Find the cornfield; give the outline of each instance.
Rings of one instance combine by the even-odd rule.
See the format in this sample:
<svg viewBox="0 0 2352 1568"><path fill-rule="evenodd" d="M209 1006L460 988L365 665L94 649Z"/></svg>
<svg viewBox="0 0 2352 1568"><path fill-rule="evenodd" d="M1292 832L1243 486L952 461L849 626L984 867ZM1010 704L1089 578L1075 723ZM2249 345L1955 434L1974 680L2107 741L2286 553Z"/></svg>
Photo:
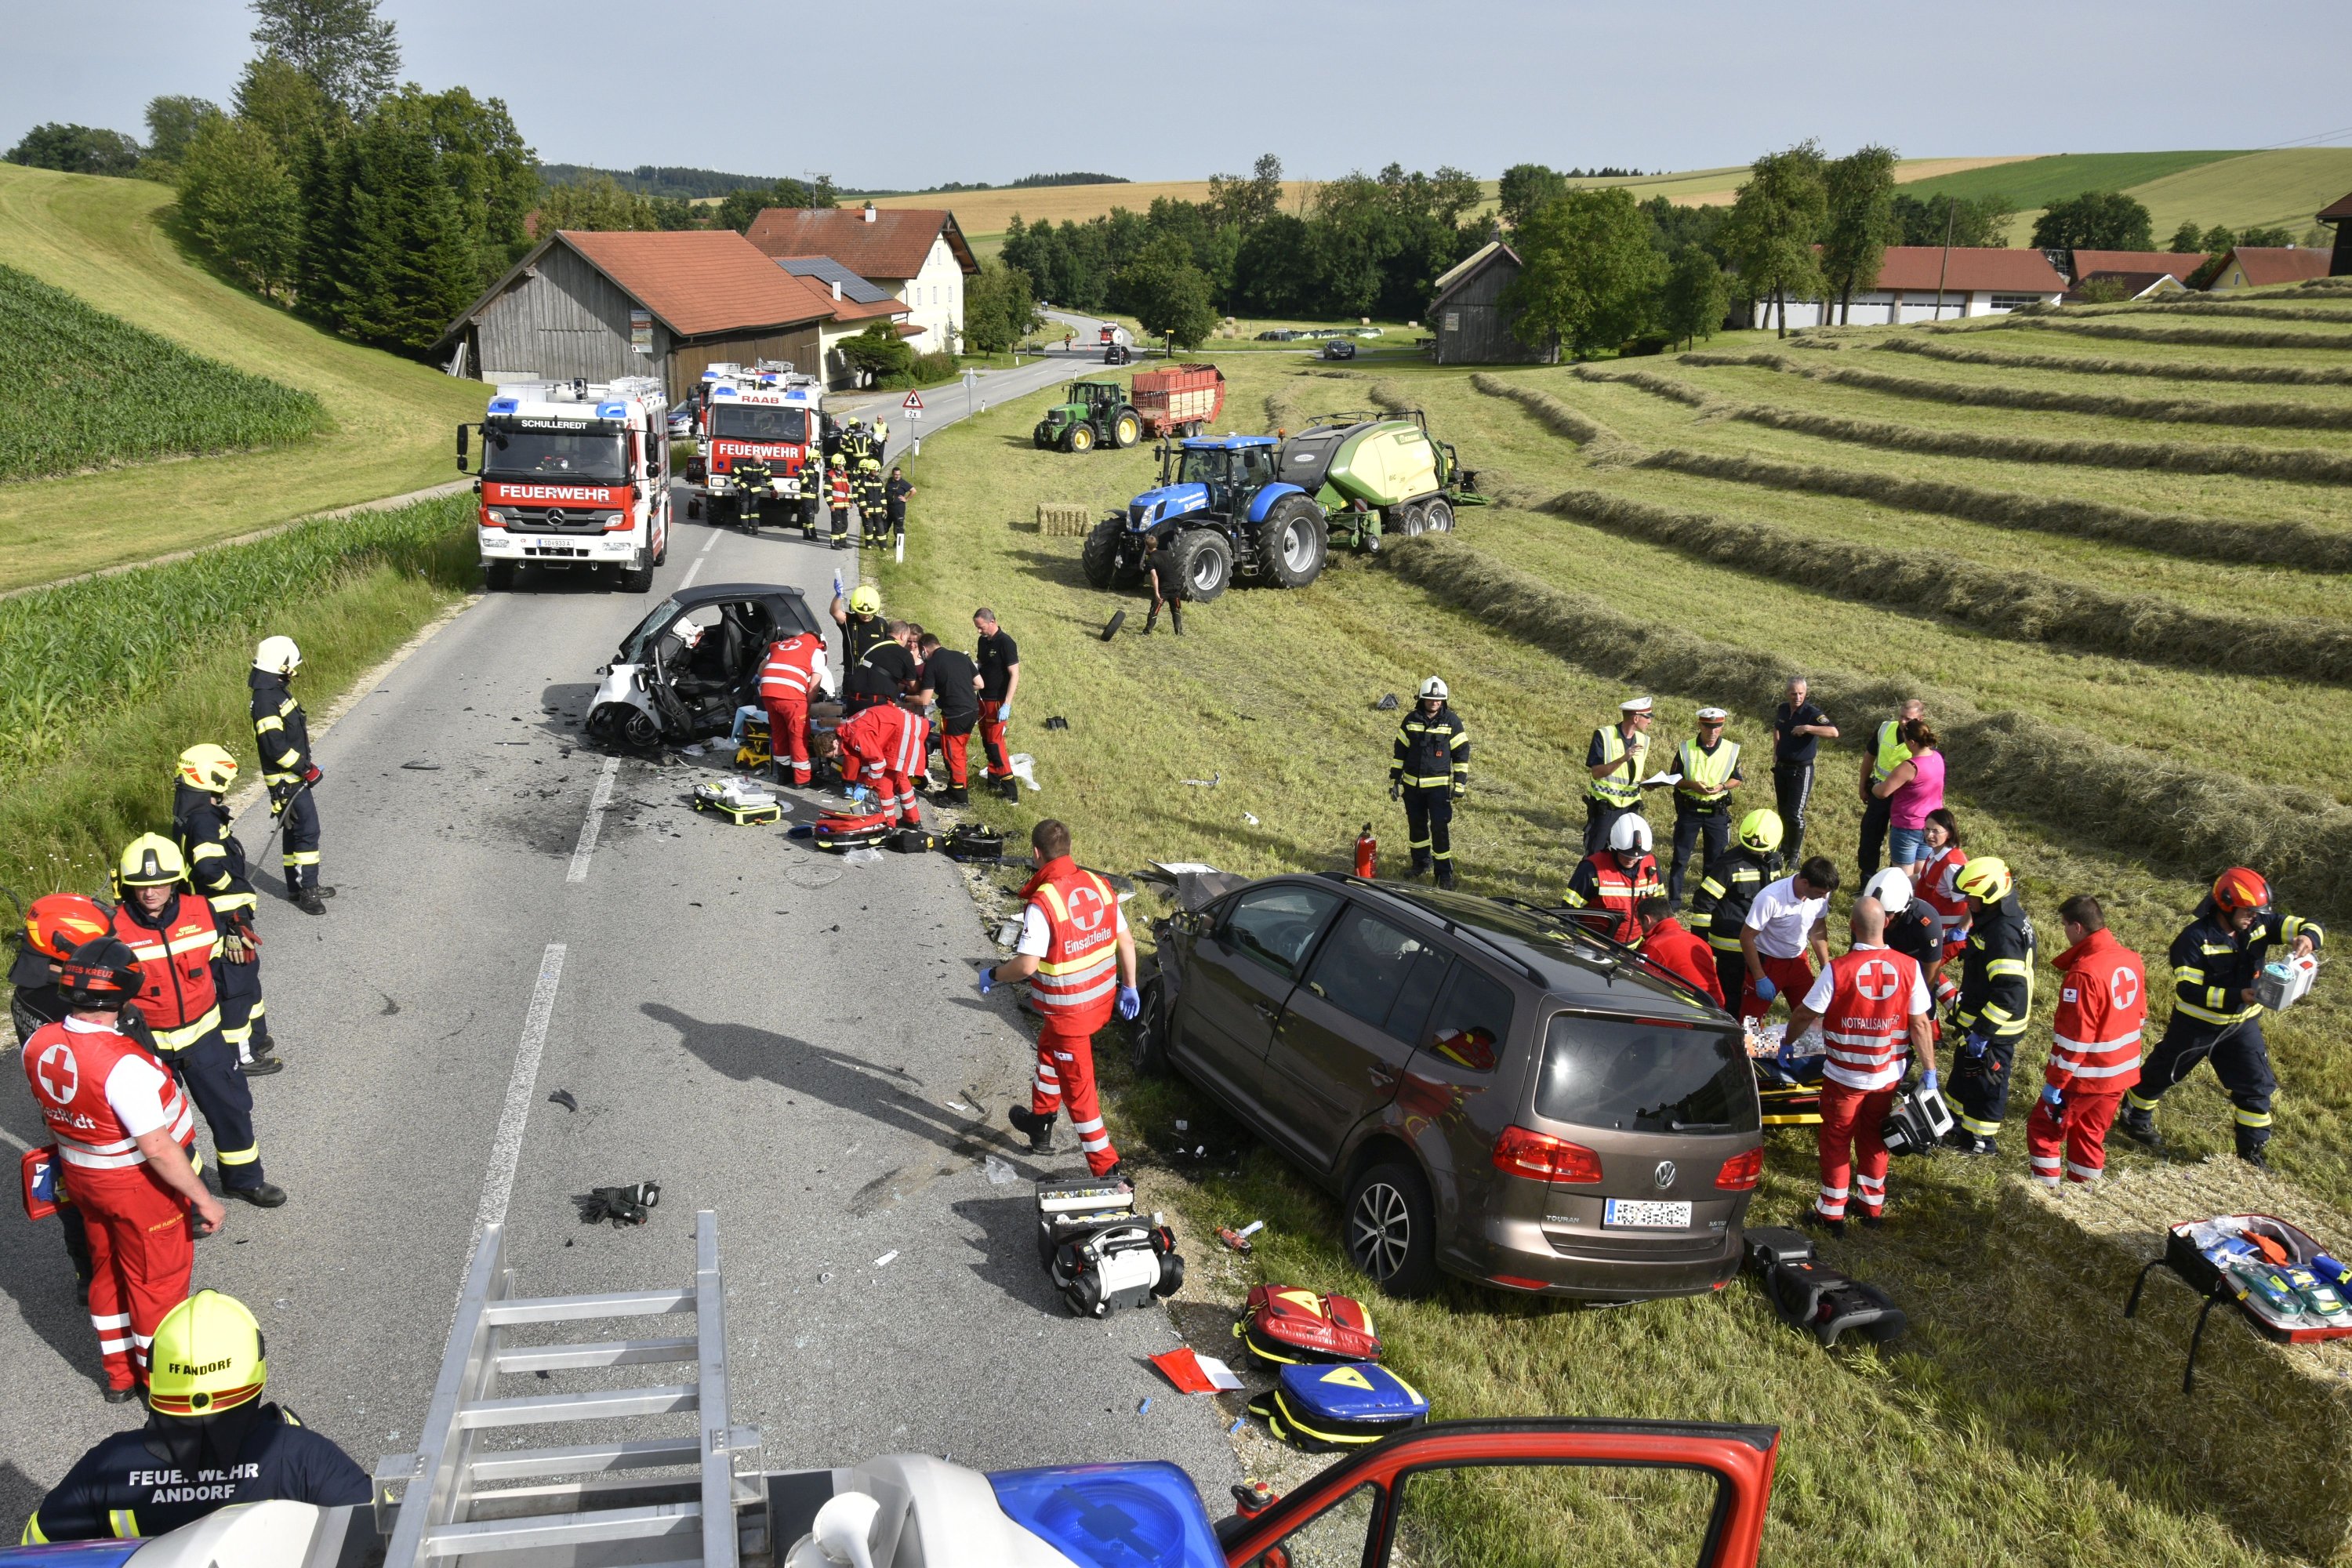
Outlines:
<svg viewBox="0 0 2352 1568"><path fill-rule="evenodd" d="M234 369L103 312L15 268L0 264L0 481L17 480L121 464L289 444L331 428L326 409L312 395Z"/></svg>
<svg viewBox="0 0 2352 1568"><path fill-rule="evenodd" d="M1933 340L1906 336L1890 336L1874 343L1872 347L1944 362L2006 368L2175 380L2309 385L2352 385L2352 367L2285 365L2140 360L2059 354L2021 353L1966 347Z"/></svg>

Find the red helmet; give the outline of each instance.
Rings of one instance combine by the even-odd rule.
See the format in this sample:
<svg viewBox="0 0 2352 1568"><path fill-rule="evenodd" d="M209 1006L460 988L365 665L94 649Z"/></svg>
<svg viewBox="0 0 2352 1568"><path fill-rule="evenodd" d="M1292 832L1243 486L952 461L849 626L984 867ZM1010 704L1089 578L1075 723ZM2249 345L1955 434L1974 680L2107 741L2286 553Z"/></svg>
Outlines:
<svg viewBox="0 0 2352 1568"><path fill-rule="evenodd" d="M136 954L127 944L109 934L81 943L63 963L59 984L63 997L69 1008L83 1011L120 1011L129 1006L145 983Z"/></svg>
<svg viewBox="0 0 2352 1568"><path fill-rule="evenodd" d="M108 916L94 899L77 893L53 893L35 900L25 919L27 945L47 958L62 962L79 945L111 931Z"/></svg>
<svg viewBox="0 0 2352 1568"><path fill-rule="evenodd" d="M2266 881L2262 876L2249 868L2239 867L2224 871L2212 884L2211 896L2216 908L2225 912L2263 909L2271 903L2271 892Z"/></svg>

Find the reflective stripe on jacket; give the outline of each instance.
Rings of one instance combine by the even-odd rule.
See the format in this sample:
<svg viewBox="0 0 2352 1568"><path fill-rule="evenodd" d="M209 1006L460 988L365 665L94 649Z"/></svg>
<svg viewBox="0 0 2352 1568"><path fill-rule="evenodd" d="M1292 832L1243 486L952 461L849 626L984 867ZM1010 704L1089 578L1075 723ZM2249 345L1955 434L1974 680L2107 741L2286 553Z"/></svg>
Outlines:
<svg viewBox="0 0 2352 1568"><path fill-rule="evenodd" d="M1586 858L1572 874L1563 901L1571 908L1601 907L1619 915L1616 926L1606 934L1627 946L1640 947L1643 936L1633 908L1641 898L1663 895L1663 889L1654 858L1645 852L1630 874L1618 864L1614 852L1604 848Z"/></svg>
<svg viewBox="0 0 2352 1568"><path fill-rule="evenodd" d="M1723 795L1702 796L1693 793L1693 786L1715 789L1727 784L1737 771L1741 750L1738 742L1721 739L1712 752L1705 751L1695 739L1684 742L1677 750L1676 771L1683 776L1675 790L1681 808L1706 814L1727 809L1729 797Z"/></svg>
<svg viewBox="0 0 2352 1568"><path fill-rule="evenodd" d="M2146 978L2140 956L2120 943L2108 930L2095 931L2053 961L2063 977L2053 1021L2053 1039L2044 1081L2051 1087L2089 1094L2117 1094L2137 1085L2147 1004Z"/></svg>
<svg viewBox="0 0 2352 1568"><path fill-rule="evenodd" d="M81 1170L126 1169L147 1162L105 1093L108 1079L125 1058L141 1058L161 1074L164 1085L160 1106L169 1137L185 1146L194 1146L194 1117L179 1083L168 1068L132 1038L115 1031L70 1028L60 1021L36 1031L22 1051L25 1071L62 1162Z"/></svg>
<svg viewBox="0 0 2352 1568"><path fill-rule="evenodd" d="M1976 920L1964 952L1955 1020L1964 1031L1997 1038L2012 1038L2023 1033L2032 1010L2036 937L2018 894L2013 891L1998 905L1988 907Z"/></svg>
<svg viewBox="0 0 2352 1568"><path fill-rule="evenodd" d="M1908 1057L1909 1002L1920 982L1920 968L1911 956L1883 947L1856 948L1832 960L1828 970L1832 993L1821 1024L1826 1048L1823 1077L1845 1087L1864 1091L1890 1089L1900 1083Z"/></svg>
<svg viewBox="0 0 2352 1568"><path fill-rule="evenodd" d="M1066 1030L1089 1033L1108 1021L1117 994L1118 910L1115 893L1100 877L1080 868L1066 856L1045 862L1027 887L1028 902L1041 911L1049 927L1048 949L1032 977L1032 1002L1051 1022Z"/></svg>
<svg viewBox="0 0 2352 1568"><path fill-rule="evenodd" d="M282 676L256 668L247 674L251 694L250 712L266 783L276 786L296 784L311 764L306 717L299 701L290 695Z"/></svg>
<svg viewBox="0 0 2352 1568"><path fill-rule="evenodd" d="M1434 714L1423 714L1416 704L1402 721L1392 745L1391 781L1411 788L1449 788L1467 781L1470 752L1465 729L1449 706L1442 704Z"/></svg>
<svg viewBox="0 0 2352 1568"><path fill-rule="evenodd" d="M804 632L770 644L760 677L760 691L764 700L806 700L812 686L817 685L825 666L824 640Z"/></svg>
<svg viewBox="0 0 2352 1568"><path fill-rule="evenodd" d="M1618 764L1612 771L1588 780L1587 796L1623 809L1637 806L1640 801L1639 778L1629 776L1638 766L1639 753L1630 753L1621 729L1614 724L1597 728L1593 744L1601 751L1599 758L1591 758L1592 746L1588 746L1588 768L1606 762Z"/></svg>
<svg viewBox="0 0 2352 1568"><path fill-rule="evenodd" d="M212 962L220 951L220 931L209 904L193 896L176 893L150 924L129 899L115 910L112 934L131 947L139 961L144 983L132 1005L152 1027L161 1049L185 1049L218 1023L219 1014Z"/></svg>
<svg viewBox="0 0 2352 1568"><path fill-rule="evenodd" d="M924 773L929 728L923 719L893 702L879 702L843 721L835 732L843 749L858 759L861 766L903 776L918 777Z"/></svg>
<svg viewBox="0 0 2352 1568"><path fill-rule="evenodd" d="M1900 737L1900 720L1889 720L1881 722L1876 729L1871 776L1872 784L1883 783L1895 768L1911 757L1910 750Z"/></svg>
<svg viewBox="0 0 2352 1568"><path fill-rule="evenodd" d="M2253 987L2266 962L2271 945L2308 934L2317 945L2325 942L2325 931L2314 921L2265 910L2243 934L2233 930L2210 905L2173 942L2168 954L2173 974L2175 1012L2205 1023L2226 1026L2253 1016L2263 1009L2242 998L2243 992Z"/></svg>
<svg viewBox="0 0 2352 1568"><path fill-rule="evenodd" d="M1705 877L1693 899L1686 923L1689 930L1705 937L1715 952L1735 953L1741 952L1740 936L1749 907L1768 879L1765 857L1737 844L1707 865Z"/></svg>

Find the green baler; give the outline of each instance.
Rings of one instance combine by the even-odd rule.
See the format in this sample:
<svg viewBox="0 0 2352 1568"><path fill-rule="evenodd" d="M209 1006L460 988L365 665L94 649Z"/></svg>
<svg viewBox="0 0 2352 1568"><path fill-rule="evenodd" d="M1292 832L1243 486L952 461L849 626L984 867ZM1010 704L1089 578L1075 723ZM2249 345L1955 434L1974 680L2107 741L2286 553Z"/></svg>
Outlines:
<svg viewBox="0 0 2352 1568"><path fill-rule="evenodd" d="M1454 448L1430 437L1424 414L1412 410L1387 414L1341 414L1321 416L1307 429L1285 439L1277 458L1276 479L1299 486L1324 509L1331 539L1374 550L1384 531L1414 536L1426 531L1451 531L1459 507L1486 504L1475 489L1475 475L1462 469Z"/></svg>

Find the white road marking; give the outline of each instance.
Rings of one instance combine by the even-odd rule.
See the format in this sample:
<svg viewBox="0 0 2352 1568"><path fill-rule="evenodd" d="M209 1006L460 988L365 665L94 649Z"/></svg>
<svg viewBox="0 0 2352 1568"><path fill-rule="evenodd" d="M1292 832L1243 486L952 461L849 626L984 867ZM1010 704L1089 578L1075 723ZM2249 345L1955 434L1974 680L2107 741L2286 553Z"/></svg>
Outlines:
<svg viewBox="0 0 2352 1568"><path fill-rule="evenodd" d="M719 541L720 534L714 531L707 541L699 554L708 554Z"/></svg>
<svg viewBox="0 0 2352 1568"><path fill-rule="evenodd" d="M484 1181L471 1242L459 1277L462 1280L469 1272L473 1257L487 1226L502 1223L509 1201L540 1065L567 951L566 943L553 942L546 946L523 1028Z"/></svg>
<svg viewBox="0 0 2352 1568"><path fill-rule="evenodd" d="M601 825L614 789L619 757L607 758L593 788L590 804L567 873L567 883L584 882L601 831Z"/></svg>
<svg viewBox="0 0 2352 1568"><path fill-rule="evenodd" d="M4 1128L0 1128L0 1142L4 1142L21 1153L30 1152L33 1147Z"/></svg>
<svg viewBox="0 0 2352 1568"><path fill-rule="evenodd" d="M685 574L675 592L682 591L691 586L707 560L707 553L697 557Z"/></svg>

